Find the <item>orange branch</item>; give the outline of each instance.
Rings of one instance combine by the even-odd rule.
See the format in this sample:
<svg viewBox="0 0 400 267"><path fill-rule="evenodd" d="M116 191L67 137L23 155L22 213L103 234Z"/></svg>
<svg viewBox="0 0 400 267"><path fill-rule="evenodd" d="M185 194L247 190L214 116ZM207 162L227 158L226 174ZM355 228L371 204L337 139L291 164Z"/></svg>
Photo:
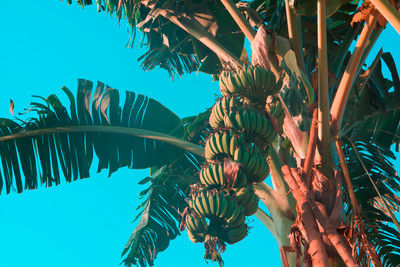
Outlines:
<svg viewBox="0 0 400 267"><path fill-rule="evenodd" d="M362 31L358 40L355 48L340 82L330 110L330 115L331 113L333 123L333 127L336 127L335 131L340 129L343 116L350 90L354 80L356 72L358 68L360 61L362 55L372 31L375 26L377 19L379 14L376 12L372 12Z"/></svg>
<svg viewBox="0 0 400 267"><path fill-rule="evenodd" d="M399 11L394 8L387 0L370 0L370 1L379 11L393 27L400 35L400 15Z"/></svg>
<svg viewBox="0 0 400 267"><path fill-rule="evenodd" d="M318 110L315 108L313 112L312 124L310 130L310 134L307 152L306 157L304 164L305 182L307 187L309 188L311 183L311 169L314 164L314 159L317 142L317 136L318 124L317 126L318 120L317 122L318 116Z"/></svg>

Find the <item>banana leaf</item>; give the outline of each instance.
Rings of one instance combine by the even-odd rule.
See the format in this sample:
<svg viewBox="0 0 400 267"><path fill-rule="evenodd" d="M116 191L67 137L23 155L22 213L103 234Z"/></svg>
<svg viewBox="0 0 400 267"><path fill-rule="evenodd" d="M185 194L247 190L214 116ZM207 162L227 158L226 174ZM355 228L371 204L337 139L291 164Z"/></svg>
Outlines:
<svg viewBox="0 0 400 267"><path fill-rule="evenodd" d="M145 200L137 207L141 210L134 220L140 219L136 227L128 241L122 254L124 258L123 262L126 266L137 265L143 266L153 265L156 257L158 253L164 251L170 244L181 232L178 230L181 219L181 213L187 206L186 198L190 191L189 185L199 182L197 173L204 162L204 159L189 152L187 152L171 164L156 168L151 172L151 176L144 179L138 183L149 186L139 194ZM209 130L208 117L210 109L196 116L188 117L183 119L185 131L185 138L196 143L202 143L207 131Z"/></svg>
<svg viewBox="0 0 400 267"><path fill-rule="evenodd" d="M17 118L13 120L4 118L0 118L0 190L5 186L6 193L16 188L17 192L21 192L25 189L34 189L41 185L51 186L60 184L62 173L67 182L89 177L89 170L95 156L98 158L97 172L107 168L110 175L121 167L126 167L138 169L164 165L169 163L183 155L186 147L190 151L201 154L204 149L183 139L184 133L183 124L179 117L157 101L142 95L127 91L123 105L121 107L119 92L100 82L94 87L91 81L80 79L78 83L78 88L76 98L66 87L62 89L69 99L69 110L64 106L55 94L45 98L37 97L41 101L33 102L24 115L27 119Z"/></svg>
<svg viewBox="0 0 400 267"><path fill-rule="evenodd" d="M218 1L176 1L164 0L148 1L126 0L122 1L108 0L97 0L98 12L103 11L111 14L115 14L118 20L126 18L132 27L131 34L133 37L129 43L131 45L135 39L136 27L140 30L143 35L139 45L148 47L148 51L138 59L141 63L143 70L151 70L157 67L167 70L171 78L195 71L199 70L206 73L213 74L219 73L222 68L221 62L214 52L208 48L191 35L161 15L161 12L166 10L173 11L176 16L181 17L188 17L193 21L200 24L204 29L210 32L212 37L216 40L226 49L239 59L244 47L244 35L240 30L222 4ZM78 4L84 6L93 4L92 1L81 1L77 0Z"/></svg>

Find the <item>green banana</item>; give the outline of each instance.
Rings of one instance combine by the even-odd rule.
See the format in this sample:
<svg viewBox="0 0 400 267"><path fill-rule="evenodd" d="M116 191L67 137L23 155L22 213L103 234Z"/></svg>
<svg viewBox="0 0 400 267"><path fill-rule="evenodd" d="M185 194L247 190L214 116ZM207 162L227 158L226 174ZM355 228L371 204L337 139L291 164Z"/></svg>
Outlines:
<svg viewBox="0 0 400 267"><path fill-rule="evenodd" d="M223 187L226 186L227 183L225 178L224 173L223 163L219 164L218 165L217 167L218 169L219 184Z"/></svg>
<svg viewBox="0 0 400 267"><path fill-rule="evenodd" d="M221 191L219 195L219 196L221 200L221 207L217 214L218 217L220 218L224 218L225 215L227 211L229 206L228 205L228 201L224 194Z"/></svg>
<svg viewBox="0 0 400 267"><path fill-rule="evenodd" d="M225 218L229 216L230 218L232 211L232 207L233 209L234 204L233 200L228 196L224 196L224 200L225 198L227 205L226 203L226 207L223 211L220 216L220 218Z"/></svg>
<svg viewBox="0 0 400 267"><path fill-rule="evenodd" d="M257 211L258 207L258 201L259 201L256 195L252 192L250 196L250 197L247 202L243 205L244 209L245 216L250 216L254 214Z"/></svg>
<svg viewBox="0 0 400 267"><path fill-rule="evenodd" d="M214 199L214 197L212 193L213 192L207 191L207 193L205 197L209 205L209 207L210 211L209 216L211 216L215 215L216 209L216 205L215 205L216 203Z"/></svg>
<svg viewBox="0 0 400 267"><path fill-rule="evenodd" d="M237 214L235 214L235 217L227 222L228 226L229 227L234 228L239 226L245 223L245 217L244 208L242 206L238 206L237 210L238 210Z"/></svg>
<svg viewBox="0 0 400 267"><path fill-rule="evenodd" d="M248 164L250 159L250 155L248 151L246 150L245 150L242 155L242 159L241 163L243 164L244 170Z"/></svg>
<svg viewBox="0 0 400 267"><path fill-rule="evenodd" d="M234 152L234 158L233 156L234 161L239 162L243 162L241 161L242 157L242 149L240 146L236 148Z"/></svg>
<svg viewBox="0 0 400 267"><path fill-rule="evenodd" d="M237 188L241 188L246 186L248 182L247 177L244 173L240 170L238 173L237 177L235 181L235 182L232 187Z"/></svg>
<svg viewBox="0 0 400 267"><path fill-rule="evenodd" d="M238 145L238 139L233 133L231 136L230 142L229 155L232 156L233 156Z"/></svg>
<svg viewBox="0 0 400 267"><path fill-rule="evenodd" d="M216 184L218 184L223 185L220 183L220 179L218 171L218 165L214 164L213 164L211 168L212 171L211 174L215 183Z"/></svg>
<svg viewBox="0 0 400 267"><path fill-rule="evenodd" d="M222 140L221 143L222 141L223 152L227 155L231 154L230 153L229 149L230 141L230 132L224 132L222 136Z"/></svg>
<svg viewBox="0 0 400 267"><path fill-rule="evenodd" d="M194 201L194 209L198 214L202 216L206 215L206 213L201 200L201 198L198 194L198 197L197 195Z"/></svg>
<svg viewBox="0 0 400 267"><path fill-rule="evenodd" d="M247 226L248 225L244 224L234 228L228 228L228 230L226 234L225 235L224 241L225 241L229 244L233 244L238 242L245 238L247 234Z"/></svg>
<svg viewBox="0 0 400 267"><path fill-rule="evenodd" d="M211 213L210 208L208 201L207 194L203 191L202 193L201 191L201 196L200 198L203 205L203 206L205 213L206 216L210 216Z"/></svg>

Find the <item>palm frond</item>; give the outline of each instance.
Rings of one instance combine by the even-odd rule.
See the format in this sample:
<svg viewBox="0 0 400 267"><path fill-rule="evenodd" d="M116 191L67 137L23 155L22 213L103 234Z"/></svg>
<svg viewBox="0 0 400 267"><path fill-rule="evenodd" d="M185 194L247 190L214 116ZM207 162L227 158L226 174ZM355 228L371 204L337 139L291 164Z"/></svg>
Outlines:
<svg viewBox="0 0 400 267"><path fill-rule="evenodd" d="M355 193L361 209L362 217L367 237L375 248L385 266L395 266L400 260L400 233L396 230L388 212L379 197L374 185L385 200L394 212L400 209L400 198L397 196L400 191L400 179L392 163L395 158L393 153L390 150L371 142L358 141L354 142L355 151L352 145L348 141L344 141L344 148L350 173L352 180ZM349 196L345 192L345 210L348 220L351 221L354 214L350 204ZM368 171L369 177L366 173L357 155L357 152ZM365 255L359 255L360 258L367 256ZM362 249L358 252L362 254Z"/></svg>
<svg viewBox="0 0 400 267"><path fill-rule="evenodd" d="M127 254L123 262L127 267L133 264L142 266L153 265L155 259L158 253L165 250L169 245L170 241L176 238L179 233L178 223L180 218L179 211L182 211L187 205L185 201L185 195L183 191L178 188L175 182L180 177L169 174L169 169L166 165L154 172L152 177L146 179L150 184L149 188L142 192L141 195L146 194L147 198L139 207L143 206L143 210L138 215L141 219L135 229L126 245L122 255Z"/></svg>
<svg viewBox="0 0 400 267"><path fill-rule="evenodd" d="M179 224L181 220L181 212L187 207L186 198L190 190L189 185L199 182L197 174L204 159L191 153L187 152L171 164L163 166L155 171L151 177L147 177L138 183L150 185L140 193L141 198L146 196L146 199L139 205L138 209L142 209L135 219L136 221L140 216L140 220L126 245L122 255L126 257L122 261L127 267L133 264L142 266L153 265L155 259L158 253L164 251L169 245L170 241L174 240L179 234ZM207 111L196 116L189 117L183 119L186 133L186 138L191 140L196 143L202 143L203 139L204 131L207 131L209 126L208 121Z"/></svg>
<svg viewBox="0 0 400 267"><path fill-rule="evenodd" d="M205 29L223 46L239 59L244 48L244 35L236 25L231 17L222 4L218 1L177 1L163 0L149 1L127 0L98 0L97 3L99 12L104 11L111 14L115 14L118 20L125 17L132 27L132 35L135 36L135 28L138 28L143 34L141 45L148 46L148 51L139 58L141 65L144 70L151 70L158 66L163 69L167 70L171 78L195 71L199 70L208 73L214 74L219 73L222 67L221 63L215 53L201 43L194 37L161 15L161 11L168 10L173 11L176 16L186 16L197 22ZM80 1L76 1L83 6L92 4L92 1ZM210 57L214 64L209 64ZM134 40L133 37L130 46Z"/></svg>
<svg viewBox="0 0 400 267"><path fill-rule="evenodd" d="M38 102L32 102L30 107L26 110L26 115L37 114L27 119L16 121L8 119L0 119L0 157L1 161L0 176L0 189L4 183L7 194L15 187L17 191L21 193L25 189L34 189L43 184L49 186L60 184L62 172L68 182L88 177L91 164L94 156L98 157L99 161L97 171L108 169L110 175L119 168L126 166L130 168L145 168L167 164L184 154L184 150L178 147L198 148L201 153L202 148L182 139L184 132L183 123L177 116L160 103L145 96L127 91L124 104L120 107L118 91L99 82L94 89L92 82L85 80L79 80L76 100L72 93L65 86L63 90L69 98L69 111L54 94Z"/></svg>
<svg viewBox="0 0 400 267"><path fill-rule="evenodd" d="M394 212L400 208L400 200L398 196L400 189L400 179L393 164L396 158L392 151L393 145L399 141L396 135L397 129L400 122L399 99L398 88L393 88L394 82L384 77L382 73L382 58L391 72L393 80L396 80L397 72L394 62L390 61L391 57L389 53L379 54L370 68L361 71L352 89L346 108L343 129L339 135L345 136L349 139L343 139L343 148L345 152L353 186L360 208L366 236L375 248L385 266L394 266L400 261L400 234L396 229L387 206ZM345 211L349 222L352 222L351 232L357 232L357 225L352 221L354 215L347 192L345 189ZM360 248L358 252L360 262L368 262L368 257ZM354 239L355 247L363 245L360 235ZM380 198L379 193L384 200Z"/></svg>

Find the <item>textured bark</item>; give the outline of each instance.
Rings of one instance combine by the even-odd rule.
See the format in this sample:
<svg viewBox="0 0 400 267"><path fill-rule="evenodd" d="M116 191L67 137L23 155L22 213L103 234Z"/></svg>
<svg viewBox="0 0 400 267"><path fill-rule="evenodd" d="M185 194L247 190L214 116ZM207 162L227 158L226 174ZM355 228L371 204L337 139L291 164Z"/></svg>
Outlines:
<svg viewBox="0 0 400 267"><path fill-rule="evenodd" d="M304 164L305 182L308 188L310 187L311 181L311 169L314 164L314 161L315 151L317 143L317 134L318 126L317 122L318 116L318 110L314 109L313 113L312 124L310 130L310 134L307 152L306 157Z"/></svg>
<svg viewBox="0 0 400 267"><path fill-rule="evenodd" d="M325 234L328 238L330 242L336 250L339 255L343 260L346 265L352 267L359 266L355 261L352 255L348 244L343 236L338 233L335 228L330 221L328 217L323 215L310 191L306 187L296 169L290 170L288 166L284 166L282 169L286 168L285 173L289 172L295 180L298 186L301 193L306 200L306 202L311 208L313 214L323 229Z"/></svg>
<svg viewBox="0 0 400 267"><path fill-rule="evenodd" d="M297 205L298 213L303 223L304 229L306 233L308 242L309 243L308 254L310 255L313 265L317 267L322 266L328 266L328 257L322 237L319 231L318 226L315 219L311 209L307 202L305 195L303 194L291 173L290 169L286 164L282 168L282 172L284 176L285 180L289 186L292 192L293 196L297 200Z"/></svg>

